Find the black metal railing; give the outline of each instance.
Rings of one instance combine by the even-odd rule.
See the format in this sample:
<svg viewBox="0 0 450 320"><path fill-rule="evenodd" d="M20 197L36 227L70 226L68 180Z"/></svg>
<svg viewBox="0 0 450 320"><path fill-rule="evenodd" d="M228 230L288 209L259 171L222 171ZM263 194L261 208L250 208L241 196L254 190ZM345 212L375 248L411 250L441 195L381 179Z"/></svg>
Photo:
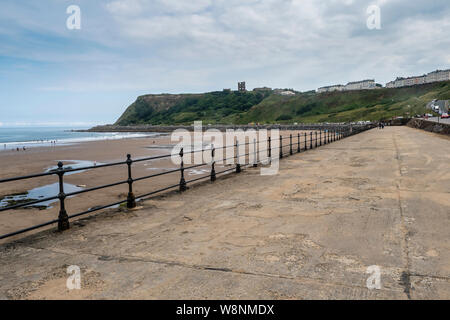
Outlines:
<svg viewBox="0 0 450 320"><path fill-rule="evenodd" d="M242 164L241 158L250 156L250 151L239 155L239 140L232 145L216 148L212 145L208 148L194 149L188 152L181 148L179 155L181 163L179 168L144 176L133 178L132 171L133 165L140 162L171 158L172 154L134 159L128 154L125 161L121 161L78 168L64 168L62 162L58 162L57 169L48 172L10 178L0 179L0 184L17 181L57 175L60 193L50 197L41 198L37 200L27 201L0 208L0 212L26 207L44 202L55 200L59 201L59 211L58 218L53 220L9 233L0 235L0 240L53 224L57 224L60 231L70 229L70 219L126 203L127 208L131 209L136 207L136 200L142 200L151 196L168 190L177 189L181 192L187 191L187 185L201 180L210 179L211 183L216 180L218 175L234 171L240 173L243 167L250 166L257 167L259 163L269 164L273 159L274 149L279 148L279 158L294 154L294 147L293 134L287 136L279 135L279 147L273 148L271 137L261 141L251 141L244 143L245 151L250 144L253 144L253 163ZM66 193L64 189L64 177L68 173L111 167L117 167L127 165L127 179L111 183ZM71 197L90 192L118 186L128 184L128 191L126 199L105 205L93 207L87 210L70 215L67 214L65 199ZM313 139L313 132L301 134L297 133L297 153L318 147L364 131L373 128L373 125L351 127L346 126L336 130L324 130L316 131ZM177 172L181 173L179 183L170 185L144 194L135 195L133 189L133 183ZM220 159L224 163L232 159L234 166L220 171L216 170L217 160L215 156L217 150L222 148L225 152L227 148L235 148L234 156ZM211 152L211 161L207 163L196 164L185 167L184 160L187 155L192 155L198 152ZM210 170L208 175L189 180L185 179L185 170L192 169L210 165ZM268 145L265 150L256 150L256 145L266 141ZM265 160L258 156L262 151L266 154ZM285 139L289 139L288 144L282 144ZM288 152L284 152L283 148L289 148Z"/></svg>

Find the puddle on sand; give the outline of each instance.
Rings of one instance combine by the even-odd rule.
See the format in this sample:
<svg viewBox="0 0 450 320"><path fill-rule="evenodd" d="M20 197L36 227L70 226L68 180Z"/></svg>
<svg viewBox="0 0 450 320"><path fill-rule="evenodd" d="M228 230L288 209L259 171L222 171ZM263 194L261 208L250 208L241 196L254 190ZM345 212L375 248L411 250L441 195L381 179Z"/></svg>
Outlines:
<svg viewBox="0 0 450 320"><path fill-rule="evenodd" d="M59 160L64 163L63 168L64 169L74 169L93 166L96 165L100 165L104 163L86 160ZM45 172L50 172L55 171L59 168L57 166L53 166L46 169ZM81 171L77 171L65 173L65 175L70 175L84 172L85 170L79 170Z"/></svg>
<svg viewBox="0 0 450 320"><path fill-rule="evenodd" d="M146 170L151 170L155 171L159 170L163 172L168 171L170 171L175 170L180 168L165 168L149 167L151 168L146 168Z"/></svg>
<svg viewBox="0 0 450 320"><path fill-rule="evenodd" d="M59 183L55 183L35 188L30 190L25 193L12 195L8 195L0 199L0 208L33 201L57 195L59 192ZM42 202L28 206L23 207L26 208L37 208L41 210L51 208L50 204L60 201L57 199ZM69 193L82 190L83 188L67 183L64 183L64 192Z"/></svg>
<svg viewBox="0 0 450 320"><path fill-rule="evenodd" d="M103 209L116 209L120 207L122 205L120 204L116 204L116 205L105 208ZM103 206L99 205L97 206L91 207L87 210L94 210L99 208ZM126 206L126 202L123 203L121 204Z"/></svg>
<svg viewBox="0 0 450 320"><path fill-rule="evenodd" d="M210 173L210 170L206 169L192 169L188 171L188 175L199 175L203 174Z"/></svg>

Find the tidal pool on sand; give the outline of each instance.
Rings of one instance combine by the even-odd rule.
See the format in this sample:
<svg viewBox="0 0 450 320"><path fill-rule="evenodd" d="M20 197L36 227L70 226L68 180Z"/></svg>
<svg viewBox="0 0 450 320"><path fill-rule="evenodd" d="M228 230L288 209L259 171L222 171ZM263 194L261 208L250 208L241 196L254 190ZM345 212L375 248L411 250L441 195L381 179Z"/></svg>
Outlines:
<svg viewBox="0 0 450 320"><path fill-rule="evenodd" d="M59 183L54 183L47 185L43 186L32 189L24 193L11 195L8 195L0 199L0 208L29 202L41 199L58 195L59 191ZM54 199L46 201L27 206L24 208L32 208L45 209L49 208L51 204L58 201L58 199ZM64 183L64 190L65 194L82 190L84 189L68 183Z"/></svg>

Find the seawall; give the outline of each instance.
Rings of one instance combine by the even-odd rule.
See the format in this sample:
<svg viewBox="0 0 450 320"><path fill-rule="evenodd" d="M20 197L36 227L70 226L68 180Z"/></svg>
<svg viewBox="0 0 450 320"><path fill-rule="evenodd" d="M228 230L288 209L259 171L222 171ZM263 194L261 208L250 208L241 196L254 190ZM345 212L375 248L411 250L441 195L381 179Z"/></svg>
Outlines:
<svg viewBox="0 0 450 320"><path fill-rule="evenodd" d="M421 129L427 131L446 135L450 135L450 124L433 122L434 121L429 121L421 119L411 119L407 124L407 126L414 128Z"/></svg>
<svg viewBox="0 0 450 320"><path fill-rule="evenodd" d="M322 130L355 129L367 127L369 124L348 124L330 123L328 124L308 124L286 125L271 124L263 125L204 125L202 130L212 129L216 129L221 131L242 129L243 130L253 129L258 130L262 129L297 130ZM177 129L184 129L190 131L194 131L194 125L188 125L159 126L147 125L121 126L113 125L105 125L101 126L97 126L86 130L75 130L79 132L172 132Z"/></svg>

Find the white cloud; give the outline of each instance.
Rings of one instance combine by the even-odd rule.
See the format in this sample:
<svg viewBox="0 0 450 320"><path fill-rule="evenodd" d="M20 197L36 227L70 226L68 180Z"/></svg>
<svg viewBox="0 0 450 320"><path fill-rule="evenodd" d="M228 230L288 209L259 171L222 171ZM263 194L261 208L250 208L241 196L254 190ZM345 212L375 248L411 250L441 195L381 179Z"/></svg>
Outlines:
<svg viewBox="0 0 450 320"><path fill-rule="evenodd" d="M193 13L201 11L206 9L212 5L213 1L211 0L192 0L188 1L170 0L157 0L156 2L168 12L172 14L173 13L182 13L184 14L189 13Z"/></svg>
<svg viewBox="0 0 450 320"><path fill-rule="evenodd" d="M106 6L107 10L112 14L129 16L132 15L138 15L143 12L142 11L145 4L142 0L118 0L107 3Z"/></svg>
<svg viewBox="0 0 450 320"><path fill-rule="evenodd" d="M436 0L431 8L427 2L420 3L403 0L330 0L326 1L306 0L201 0L191 1L165 0L113 0L101 5L95 2L80 0L83 30L74 34L58 27L60 22L64 27L65 9L52 2L53 7L43 9L35 4L23 8L13 2L7 4L7 15L0 14L0 18L8 19L9 25L0 23L0 34L8 34L17 41L3 41L0 54L57 66L62 75L51 81L39 81L39 89L48 91L131 90L194 91L233 86L237 79L247 80L248 84L296 87L301 90L313 89L317 86L369 77L384 83L400 74L422 73L438 67L448 67L450 54L441 48L450 48L448 16L450 9L445 0ZM367 30L366 25L366 7L371 4L381 5L382 30ZM55 36L55 41L63 40L63 45L44 42L41 37ZM35 33L39 36L34 38L23 34L24 29ZM12 18L18 22L14 26Z"/></svg>

